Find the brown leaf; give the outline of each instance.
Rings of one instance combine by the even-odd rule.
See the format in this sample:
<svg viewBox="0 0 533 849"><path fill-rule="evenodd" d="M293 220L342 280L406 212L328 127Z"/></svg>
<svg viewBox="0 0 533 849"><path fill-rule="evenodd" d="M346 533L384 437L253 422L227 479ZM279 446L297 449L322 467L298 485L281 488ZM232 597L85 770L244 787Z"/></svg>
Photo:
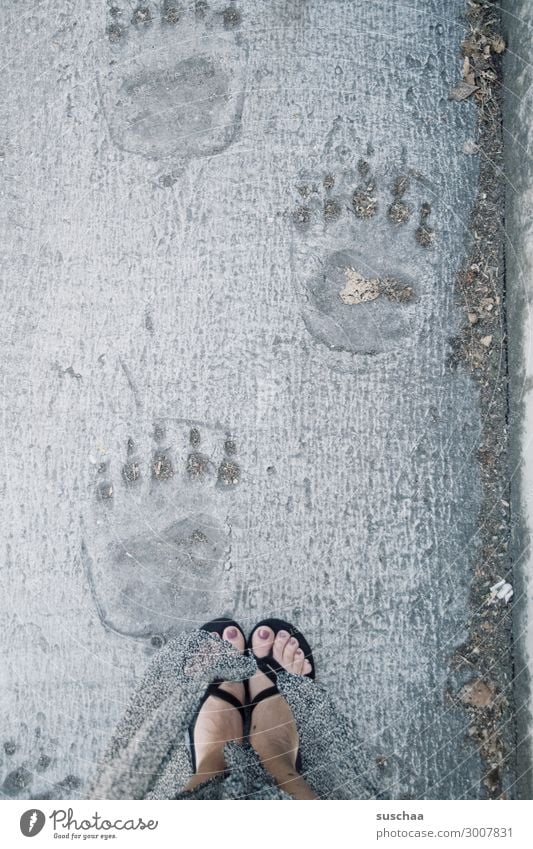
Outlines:
<svg viewBox="0 0 533 849"><path fill-rule="evenodd" d="M343 289L339 292L339 296L343 303L348 304L361 304L378 298L380 294L379 280L376 278L367 279L352 268L345 268L346 283Z"/></svg>
<svg viewBox="0 0 533 849"><path fill-rule="evenodd" d="M476 708L487 708L493 706L494 693L493 686L480 679L474 679L463 686L459 694L460 699L466 704Z"/></svg>
<svg viewBox="0 0 533 849"><path fill-rule="evenodd" d="M506 48L506 43L502 36L498 35L491 41L491 48L495 53L500 54L504 52Z"/></svg>
<svg viewBox="0 0 533 849"><path fill-rule="evenodd" d="M478 87L470 84L462 80L453 88L449 96L449 99L459 102L465 100L477 91Z"/></svg>

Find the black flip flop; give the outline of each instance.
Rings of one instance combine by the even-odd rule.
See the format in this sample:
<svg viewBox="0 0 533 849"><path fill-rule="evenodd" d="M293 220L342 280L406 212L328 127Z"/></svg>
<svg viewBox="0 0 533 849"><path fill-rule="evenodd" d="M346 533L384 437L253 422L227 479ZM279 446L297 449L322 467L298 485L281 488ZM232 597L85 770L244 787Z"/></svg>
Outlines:
<svg viewBox="0 0 533 849"><path fill-rule="evenodd" d="M272 618L261 621L254 627L247 640L247 648L255 659L258 669L262 671L273 684L259 693L252 700L248 699L249 703L249 721L251 725L251 715L255 706L264 700L279 693L277 685L277 672L286 670L275 659L272 654L262 657L257 657L253 652L252 639L257 630L263 627L268 627L276 634L282 629L298 639L299 646L304 652L305 658L311 663L311 671L303 676L314 680L316 674L314 661L310 645L300 631L291 624L281 619ZM296 770L301 773L302 767L300 750L298 750L296 761Z"/></svg>
<svg viewBox="0 0 533 849"><path fill-rule="evenodd" d="M189 727L189 736L193 771L196 772L196 754L194 740L194 734L196 722L201 709L206 700L212 695L226 702L238 710L243 720L243 730L246 719L246 703L249 699L248 694L248 681L243 682L245 686L245 704L241 704L233 694L221 689L219 685L224 679L215 679L207 688ZM244 636L244 631L236 621L222 617L211 621L202 625L200 630L217 633L221 638L225 629L231 626L235 627Z"/></svg>
<svg viewBox="0 0 533 849"><path fill-rule="evenodd" d="M289 635L297 638L300 647L304 652L305 658L311 663L311 671L303 676L314 679L316 674L315 669L315 665L310 645L300 631L293 625L283 620L274 618L270 618L261 621L255 625L247 640L247 647L250 653L253 654L252 641L253 636L261 627L268 627L276 634L281 630L286 631ZM258 668L266 674L271 680L275 680L272 674L281 671L286 671L275 659L272 654L259 658L254 655Z"/></svg>

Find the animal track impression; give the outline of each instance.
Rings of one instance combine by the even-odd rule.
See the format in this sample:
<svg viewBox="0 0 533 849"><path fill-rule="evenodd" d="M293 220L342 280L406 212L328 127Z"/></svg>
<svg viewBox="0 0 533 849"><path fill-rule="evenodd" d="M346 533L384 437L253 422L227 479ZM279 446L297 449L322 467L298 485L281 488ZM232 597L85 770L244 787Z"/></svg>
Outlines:
<svg viewBox="0 0 533 849"><path fill-rule="evenodd" d="M237 442L233 436L218 430L196 426L180 427L178 435L157 424L152 434L153 448L147 458L141 456L133 439L128 438L123 461L116 470L111 460L96 465L95 513L84 535L82 555L91 591L102 623L116 632L129 636L150 638L154 646L160 644L164 634L185 628L209 615L213 606L219 608L226 582L230 543L226 523L227 493L234 491L241 481ZM171 444L180 439L184 448L177 450Z"/></svg>
<svg viewBox="0 0 533 849"><path fill-rule="evenodd" d="M227 148L238 134L242 110L246 48L241 32L241 11L232 1L184 3L163 0L159 3L141 3L134 10L117 2L109 3L106 31L110 53L109 71L99 81L102 104L113 141L123 150L154 159L185 159L213 154Z"/></svg>
<svg viewBox="0 0 533 849"><path fill-rule="evenodd" d="M390 181L388 197L381 194L371 166L367 160L360 159L355 170L348 168L336 173L329 171L319 178L303 173L296 184L292 217L294 231L292 254L293 268L302 298L302 315L307 328L314 338L334 351L373 354L395 350L413 337L418 310L427 284L416 269L423 260L418 258L418 248L428 249L434 241L434 232L429 223L431 208L427 202L419 202L419 225L415 229L409 223L416 207L413 188L408 174L399 174Z"/></svg>

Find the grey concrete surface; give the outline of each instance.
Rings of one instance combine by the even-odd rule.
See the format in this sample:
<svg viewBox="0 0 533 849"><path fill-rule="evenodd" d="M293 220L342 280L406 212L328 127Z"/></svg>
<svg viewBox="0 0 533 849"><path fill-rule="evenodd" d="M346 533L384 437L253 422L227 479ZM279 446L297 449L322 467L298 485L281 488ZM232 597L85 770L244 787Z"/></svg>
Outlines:
<svg viewBox="0 0 533 849"><path fill-rule="evenodd" d="M481 488L474 456L480 427L477 390L465 371L448 367L449 341L461 321L453 281L466 253L466 221L476 192L477 160L471 154L476 107L447 99L460 73L459 45L465 31L462 0L405 2L229 2L125 5L71 0L3 3L2 146L3 193L2 480L3 567L0 573L4 684L0 691L1 785L4 796L78 796L163 633L190 627L212 614L233 613L247 626L271 612L298 622L315 648L319 673L382 765L382 792L393 797L476 798L482 794L480 757L466 736L468 719L446 699L450 657L468 633L468 598Z"/></svg>
<svg viewBox="0 0 533 849"><path fill-rule="evenodd" d="M508 298L510 373L510 410L513 439L513 460L510 471L512 503L515 520L513 528L513 550L515 565L515 595L519 601L514 622L516 700L521 709L517 713L518 769L517 781L521 798L533 798L533 747L531 737L533 706L531 700L531 683L533 671L533 550L531 542L533 535L533 218L533 169L531 163L533 139L533 72L529 60L533 38L533 10L530 3L520 1L505 4L503 18L508 46L505 65L506 105L504 142L506 154L507 192L506 203L506 271Z"/></svg>

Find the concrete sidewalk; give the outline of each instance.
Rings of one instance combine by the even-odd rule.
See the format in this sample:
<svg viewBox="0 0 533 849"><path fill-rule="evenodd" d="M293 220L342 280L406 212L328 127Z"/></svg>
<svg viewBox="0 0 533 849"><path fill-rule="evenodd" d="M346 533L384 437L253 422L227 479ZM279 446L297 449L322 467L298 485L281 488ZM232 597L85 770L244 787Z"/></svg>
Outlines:
<svg viewBox="0 0 533 849"><path fill-rule="evenodd" d="M472 658L457 662L472 630L471 587L484 547L480 518L486 492L477 450L487 422L479 383L457 352L457 340L469 321L455 283L471 252L470 215L479 195L475 98L449 99L464 69L459 46L469 32L462 0L376 3L357 0L143 3L132 13L129 5L80 2L32 4L4 3L8 57L2 80L4 204L4 337L1 348L4 473L1 487L4 548L0 584L5 684L0 690L0 722L4 739L0 783L4 796L74 798L81 792L147 662L169 631L193 627L215 614L232 613L247 627L266 614L284 615L301 627L315 649L319 674L367 741L369 768L379 765L382 793L393 798L478 798L516 790L514 757L499 750L496 779L472 731L473 717L501 721L512 740L515 720L502 712L511 674L508 643L500 645L492 690ZM473 329L477 351L499 363L498 330L483 331L483 317ZM508 534L505 510L495 533ZM489 608L510 622L506 605ZM489 588L473 614L491 602Z"/></svg>

